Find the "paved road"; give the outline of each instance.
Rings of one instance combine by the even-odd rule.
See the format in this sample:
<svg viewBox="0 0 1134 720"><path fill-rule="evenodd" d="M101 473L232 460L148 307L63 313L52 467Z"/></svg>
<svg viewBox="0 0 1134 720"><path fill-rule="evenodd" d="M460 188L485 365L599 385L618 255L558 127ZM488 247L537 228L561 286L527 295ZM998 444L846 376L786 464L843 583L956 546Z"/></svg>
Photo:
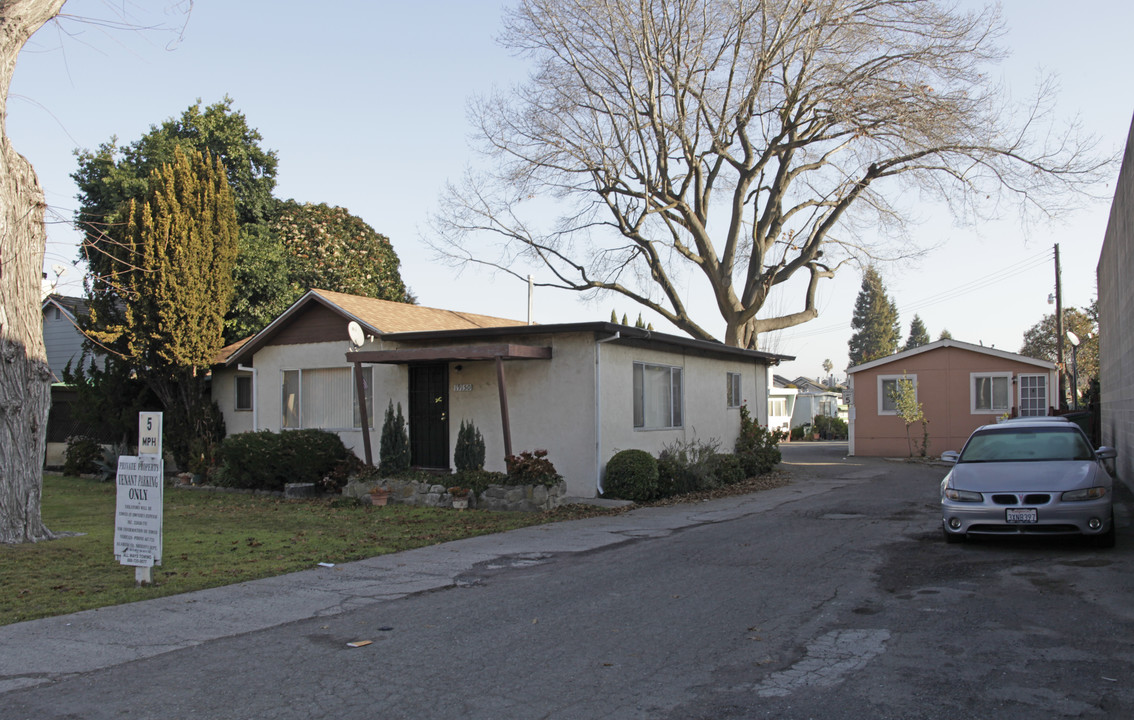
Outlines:
<svg viewBox="0 0 1134 720"><path fill-rule="evenodd" d="M844 444L785 445L785 465L796 481L784 489L688 506L642 509L620 516L533 528L222 589L0 628L0 719L12 718L737 718L1134 718L1134 577L1128 501L1120 509L1119 547L1105 552L1066 542L981 542L949 547L939 540L935 502L941 468L842 457ZM372 640L366 647L348 648L353 640Z"/></svg>

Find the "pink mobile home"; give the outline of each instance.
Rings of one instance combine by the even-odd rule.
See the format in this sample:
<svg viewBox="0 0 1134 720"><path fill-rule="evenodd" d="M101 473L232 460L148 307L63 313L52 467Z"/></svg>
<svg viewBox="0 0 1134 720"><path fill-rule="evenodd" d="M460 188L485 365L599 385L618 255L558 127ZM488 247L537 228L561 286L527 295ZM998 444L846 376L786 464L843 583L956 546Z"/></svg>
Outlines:
<svg viewBox="0 0 1134 720"><path fill-rule="evenodd" d="M928 424L930 455L938 455L945 450L959 450L974 429L1007 414L1025 416L1046 415L1055 401L1057 376L1054 363L950 339L945 339L848 369L851 399L848 454L863 456L906 456L910 453L904 421L897 414L890 394L903 377L912 380ZM910 427L910 433L916 444L923 437L921 423Z"/></svg>

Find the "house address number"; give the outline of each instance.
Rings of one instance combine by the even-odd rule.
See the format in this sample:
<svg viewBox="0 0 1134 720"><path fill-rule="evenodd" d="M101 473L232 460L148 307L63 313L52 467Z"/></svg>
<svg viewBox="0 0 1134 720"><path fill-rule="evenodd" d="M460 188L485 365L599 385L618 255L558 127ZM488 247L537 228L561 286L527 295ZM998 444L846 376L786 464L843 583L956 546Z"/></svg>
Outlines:
<svg viewBox="0 0 1134 720"><path fill-rule="evenodd" d="M473 384L469 383L467 384L454 384L452 387L453 392L471 392L473 389Z"/></svg>

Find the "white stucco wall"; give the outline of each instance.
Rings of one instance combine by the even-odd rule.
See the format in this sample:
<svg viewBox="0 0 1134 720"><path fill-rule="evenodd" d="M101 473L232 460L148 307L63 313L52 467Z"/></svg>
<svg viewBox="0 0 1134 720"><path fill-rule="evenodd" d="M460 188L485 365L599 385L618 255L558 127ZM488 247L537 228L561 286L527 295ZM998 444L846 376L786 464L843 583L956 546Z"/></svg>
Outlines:
<svg viewBox="0 0 1134 720"><path fill-rule="evenodd" d="M591 332L523 337L521 344L552 347L552 360L514 360L504 361L513 453L543 449L567 483L569 496L593 497L597 494L598 482L609 458L621 449L638 448L656 454L675 440L718 440L721 452L731 452L739 429L739 409L727 407L726 373L741 373L742 395L756 422L767 424L767 373L764 365L743 358L731 359L704 358L678 350L656 350L597 342ZM250 412L235 412L235 370L222 368L214 374L213 393L224 414L229 434L256 429L281 430L283 371L347 366L345 342L265 347L255 354L256 425ZM504 471L504 443L495 360L449 362L449 451L451 456L462 420L472 421L485 437L487 470ZM642 362L683 367L685 427L665 430L635 430L633 426L633 362ZM375 428L371 431L372 450L376 459L383 413L391 397L408 416L408 368L403 365L374 365ZM361 431L340 431L344 443L362 458L363 450ZM395 349L388 341L383 347L368 344L367 349Z"/></svg>

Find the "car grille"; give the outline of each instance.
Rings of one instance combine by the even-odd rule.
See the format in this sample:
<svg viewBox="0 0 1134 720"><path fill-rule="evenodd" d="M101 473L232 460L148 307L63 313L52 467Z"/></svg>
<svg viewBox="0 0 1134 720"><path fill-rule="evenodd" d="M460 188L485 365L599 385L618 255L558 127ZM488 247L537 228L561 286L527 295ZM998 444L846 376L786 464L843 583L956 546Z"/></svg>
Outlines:
<svg viewBox="0 0 1134 720"><path fill-rule="evenodd" d="M1013 494L992 494L992 501L998 505L1026 505L1031 506L1047 504L1051 501L1051 495L1046 493L1032 493L1023 496L1023 501L1020 500L1020 496Z"/></svg>

